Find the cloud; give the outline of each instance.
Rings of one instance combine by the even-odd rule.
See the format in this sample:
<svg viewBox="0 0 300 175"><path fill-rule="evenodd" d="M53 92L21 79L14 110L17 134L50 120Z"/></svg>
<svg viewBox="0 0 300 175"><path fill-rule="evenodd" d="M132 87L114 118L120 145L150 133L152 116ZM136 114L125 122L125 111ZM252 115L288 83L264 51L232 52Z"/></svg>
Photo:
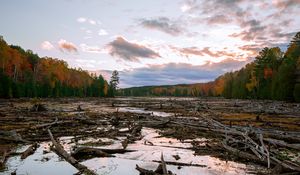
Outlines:
<svg viewBox="0 0 300 175"><path fill-rule="evenodd" d="M96 21L95 21L91 19L89 19L89 23L93 25L96 25Z"/></svg>
<svg viewBox="0 0 300 175"><path fill-rule="evenodd" d="M282 9L287 9L295 7L300 6L300 1L298 0L277 0L273 1L273 3L277 8Z"/></svg>
<svg viewBox="0 0 300 175"><path fill-rule="evenodd" d="M47 50L52 50L54 47L51 42L47 41L43 41L45 42L42 42L41 47L42 49Z"/></svg>
<svg viewBox="0 0 300 175"><path fill-rule="evenodd" d="M118 57L127 61L139 61L140 58L157 58L161 56L158 53L151 49L143 45L138 44L133 42L130 42L125 39L122 37L117 37L116 39L108 44L107 45L108 52L109 52L111 56Z"/></svg>
<svg viewBox="0 0 300 175"><path fill-rule="evenodd" d="M156 85L164 85L185 84L198 83L211 81L228 71L233 71L238 69L245 65L248 61L238 61L231 59L227 59L218 63L214 63L208 62L203 65L195 65L183 63L172 63L160 65L150 65L147 67L139 68L126 71L120 71L120 87L124 88L125 87L141 86Z"/></svg>
<svg viewBox="0 0 300 175"><path fill-rule="evenodd" d="M111 70L97 70L95 71L87 71L91 74L96 74L96 76L102 75L103 76L105 80L109 81L113 71Z"/></svg>
<svg viewBox="0 0 300 175"><path fill-rule="evenodd" d="M198 9L200 7L197 5L197 1L195 0L188 0L184 2L184 3L180 8L182 12L191 12Z"/></svg>
<svg viewBox="0 0 300 175"><path fill-rule="evenodd" d="M69 42L63 39L61 39L58 43L59 49L63 52L77 52L78 50L76 46L76 45L71 42Z"/></svg>
<svg viewBox="0 0 300 175"><path fill-rule="evenodd" d="M146 28L151 29L157 30L168 34L173 36L177 36L184 33L184 28L178 23L180 22L173 21L168 18L164 17L158 17L160 18L146 19L141 19L140 25Z"/></svg>
<svg viewBox="0 0 300 175"><path fill-rule="evenodd" d="M181 55L188 57L191 55L200 56L205 56L205 55L216 58L219 57L225 56L230 57L234 57L238 56L234 53L232 53L222 50L224 51L211 51L209 47L205 47L202 49L195 47L177 48L179 47L170 46L171 49L176 52L180 54Z"/></svg>
<svg viewBox="0 0 300 175"><path fill-rule="evenodd" d="M97 23L95 20L83 17L79 17L78 19L77 17L77 22L82 23L86 23L86 22L92 25L96 25Z"/></svg>
<svg viewBox="0 0 300 175"><path fill-rule="evenodd" d="M104 36L109 34L108 33L106 30L102 29L101 28L98 32L99 37L100 36Z"/></svg>
<svg viewBox="0 0 300 175"><path fill-rule="evenodd" d="M242 29L240 32L234 33L228 36L238 38L244 41L253 41L257 43L261 43L280 42L285 42L289 40L293 37L296 32L284 32L280 26L282 25L262 25L260 21L252 19L252 20L245 21L240 25ZM284 23L288 23L288 21L284 21Z"/></svg>
<svg viewBox="0 0 300 175"><path fill-rule="evenodd" d="M234 33L228 36L233 37L239 38L242 40L246 41L261 40L266 40L266 35L263 34L266 33L267 28L266 26L262 26L260 21L252 19L253 20L243 21L240 25L243 31L236 33Z"/></svg>
<svg viewBox="0 0 300 175"><path fill-rule="evenodd" d="M79 17L78 19L77 17L77 21L80 23L83 23L87 21L87 19L83 17Z"/></svg>
<svg viewBox="0 0 300 175"><path fill-rule="evenodd" d="M104 51L105 50L97 46L90 46L86 44L82 43L84 44L80 44L80 47L83 52L94 53L107 53Z"/></svg>
<svg viewBox="0 0 300 175"><path fill-rule="evenodd" d="M206 18L206 22L210 25L219 24L226 24L231 22L233 20L231 19L227 16L223 15L216 15L211 17Z"/></svg>

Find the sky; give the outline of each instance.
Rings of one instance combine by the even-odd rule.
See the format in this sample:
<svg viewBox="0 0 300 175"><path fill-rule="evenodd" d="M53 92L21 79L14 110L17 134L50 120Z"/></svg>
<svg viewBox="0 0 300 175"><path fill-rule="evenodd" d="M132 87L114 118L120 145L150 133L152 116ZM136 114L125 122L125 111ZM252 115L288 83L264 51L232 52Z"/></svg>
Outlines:
<svg viewBox="0 0 300 175"><path fill-rule="evenodd" d="M279 47L284 51L291 39L300 29L300 0L177 0L37 0L1 0L0 5L0 33L8 43L20 46L25 49L29 49L43 57L46 56L65 60L69 66L79 68L95 73L101 73L105 78L109 79L111 72L117 69L120 73L120 88L136 86L197 83L210 81L226 72L237 70L253 60L262 47Z"/></svg>

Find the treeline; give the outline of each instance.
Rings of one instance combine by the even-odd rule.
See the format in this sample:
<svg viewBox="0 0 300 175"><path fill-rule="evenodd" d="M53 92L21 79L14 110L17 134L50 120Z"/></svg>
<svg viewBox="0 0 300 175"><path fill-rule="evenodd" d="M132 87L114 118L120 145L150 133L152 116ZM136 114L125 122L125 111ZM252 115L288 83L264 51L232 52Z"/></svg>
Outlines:
<svg viewBox="0 0 300 175"><path fill-rule="evenodd" d="M66 62L58 59L47 57L41 58L30 50L25 51L25 50L18 46L8 45L0 35L0 98L36 97L90 97L88 96L98 97L114 96L116 85L112 82L108 83L101 75L97 76L94 74L90 74L85 70L69 68Z"/></svg>
<svg viewBox="0 0 300 175"><path fill-rule="evenodd" d="M277 100L300 101L300 31L293 38L284 54L278 47L270 48L263 48L259 53L253 62L250 63L238 71L226 73L212 82L187 85L161 86L155 86L139 87L123 89L119 91L120 95L131 96L195 96L193 97L202 96L222 96L228 98L270 99Z"/></svg>

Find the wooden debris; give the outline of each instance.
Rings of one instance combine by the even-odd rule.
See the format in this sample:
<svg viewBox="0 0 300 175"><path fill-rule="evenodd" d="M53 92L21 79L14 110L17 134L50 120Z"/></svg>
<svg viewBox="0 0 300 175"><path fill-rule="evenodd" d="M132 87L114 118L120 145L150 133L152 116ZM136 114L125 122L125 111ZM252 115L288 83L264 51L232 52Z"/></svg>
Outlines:
<svg viewBox="0 0 300 175"><path fill-rule="evenodd" d="M55 140L49 128L48 130L47 130L51 140L54 146L53 148L56 152L58 155L62 157L76 168L81 172L84 174L89 175L95 175L97 174L93 171L89 169L84 165L80 164L78 161L65 151L61 145Z"/></svg>
<svg viewBox="0 0 300 175"><path fill-rule="evenodd" d="M149 170L147 170L138 166L139 165L136 165L136 169L140 172L140 175L173 175L173 173L172 172L167 170L166 163L164 160L163 155L162 153L161 155L161 159L160 163L156 169L155 171Z"/></svg>
<svg viewBox="0 0 300 175"><path fill-rule="evenodd" d="M75 151L70 154L76 159L81 159L79 160L85 159L89 159L95 157L115 157L114 155L107 153L101 150L101 149L89 147L80 147L76 149L75 150Z"/></svg>
<svg viewBox="0 0 300 175"><path fill-rule="evenodd" d="M6 141L9 142L20 142L27 143L29 142L23 139L22 138L20 134L19 134L14 130L10 131L0 131L0 140Z"/></svg>
<svg viewBox="0 0 300 175"><path fill-rule="evenodd" d="M0 160L0 169L2 169L5 165L7 158L9 154L8 155L7 151L4 151L4 152Z"/></svg>
<svg viewBox="0 0 300 175"><path fill-rule="evenodd" d="M25 159L29 156L33 154L35 152L39 145L36 143L33 144L26 149L21 155L21 159Z"/></svg>
<svg viewBox="0 0 300 175"><path fill-rule="evenodd" d="M39 104L34 104L30 110L32 112L41 112L49 110L45 107L45 105L38 103Z"/></svg>

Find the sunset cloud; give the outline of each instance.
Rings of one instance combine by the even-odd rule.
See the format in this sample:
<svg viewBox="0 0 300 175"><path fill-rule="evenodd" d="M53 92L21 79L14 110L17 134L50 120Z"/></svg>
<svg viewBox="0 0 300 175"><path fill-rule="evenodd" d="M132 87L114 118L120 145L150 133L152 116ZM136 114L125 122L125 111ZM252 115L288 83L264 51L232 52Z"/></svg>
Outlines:
<svg viewBox="0 0 300 175"><path fill-rule="evenodd" d="M128 41L122 37L117 37L116 39L108 44L107 45L108 50L109 54L115 57L118 57L127 61L139 61L140 58L157 58L161 56L158 53L151 49L143 45Z"/></svg>
<svg viewBox="0 0 300 175"><path fill-rule="evenodd" d="M90 46L86 44L80 44L80 47L83 52L94 53L105 53L105 51L101 48L98 46Z"/></svg>
<svg viewBox="0 0 300 175"><path fill-rule="evenodd" d="M63 39L61 39L58 43L59 49L63 52L77 52L78 50L76 46L76 45L71 42L69 42Z"/></svg>
<svg viewBox="0 0 300 175"><path fill-rule="evenodd" d="M51 42L47 41L43 41L45 42L42 42L41 47L43 50L52 50L54 47Z"/></svg>
<svg viewBox="0 0 300 175"><path fill-rule="evenodd" d="M109 34L108 33L106 30L102 29L101 28L98 32L99 37L100 36L104 36Z"/></svg>
<svg viewBox="0 0 300 175"><path fill-rule="evenodd" d="M86 22L92 25L96 25L98 23L93 19L91 19L83 17L79 17L78 19L77 17L77 22L82 23L86 23Z"/></svg>
<svg viewBox="0 0 300 175"><path fill-rule="evenodd" d="M211 81L226 72L236 70L243 66L248 62L244 61L238 61L231 59L227 59L221 62L217 63L208 62L203 65L195 65L183 63L171 63L159 65L150 65L147 67L139 68L128 71L120 71L121 83L120 85L122 88L127 87L138 86L157 85L180 84L187 84L205 82Z"/></svg>
<svg viewBox="0 0 300 175"><path fill-rule="evenodd" d="M86 22L87 20L87 19L83 17L79 17L78 19L77 17L77 22L82 23Z"/></svg>
<svg viewBox="0 0 300 175"><path fill-rule="evenodd" d="M176 52L183 56L188 57L192 55L199 56L207 56L214 57L214 58L226 56L227 57L235 57L238 56L234 53L231 53L224 50L220 51L211 51L209 47L205 47L201 49L196 47L192 47L180 48L172 46L170 46L171 49Z"/></svg>
<svg viewBox="0 0 300 175"><path fill-rule="evenodd" d="M173 21L168 18L164 17L158 17L160 18L146 19L141 19L141 21L140 25L141 25L146 28L160 31L166 33L170 35L177 36L183 33L184 31L183 27L177 22Z"/></svg>
<svg viewBox="0 0 300 175"><path fill-rule="evenodd" d="M193 72L194 68L205 69L200 66L210 60L212 62L205 66L214 69L211 65L218 65L220 69L221 64L229 66L228 71L233 64L242 66L241 62L231 62L226 59L239 60L253 60L264 47L278 47L283 51L285 51L296 32L300 31L300 21L297 17L300 10L300 0L254 0L250 1L244 0L182 0L164 1L160 0L127 2L123 0L105 1L63 1L64 5L56 1L48 3L36 1L32 7L33 0L28 0L30 3L24 3L20 6L15 6L12 2L0 7L1 11L6 14L15 11L23 15L5 15L0 17L3 22L2 33L3 37L26 48L31 49L40 55L64 59L70 67L80 67L86 70L96 70L103 69L108 70L129 71L133 70L134 76L139 76L134 72L140 72L145 69L149 68L149 73L157 71L169 72L172 68L177 71ZM199 78L200 74L193 81L181 73L177 76L164 73L172 79L179 79L183 76L182 82L195 82L208 78ZM52 11L55 9L54 17L51 13L44 15L42 20L35 14L42 14L46 11ZM180 83L180 81L170 80L169 83ZM19 21L27 21L28 25L25 25ZM28 10L35 12L28 14ZM19 38L21 32L23 37ZM182 65L187 64L191 66Z"/></svg>

